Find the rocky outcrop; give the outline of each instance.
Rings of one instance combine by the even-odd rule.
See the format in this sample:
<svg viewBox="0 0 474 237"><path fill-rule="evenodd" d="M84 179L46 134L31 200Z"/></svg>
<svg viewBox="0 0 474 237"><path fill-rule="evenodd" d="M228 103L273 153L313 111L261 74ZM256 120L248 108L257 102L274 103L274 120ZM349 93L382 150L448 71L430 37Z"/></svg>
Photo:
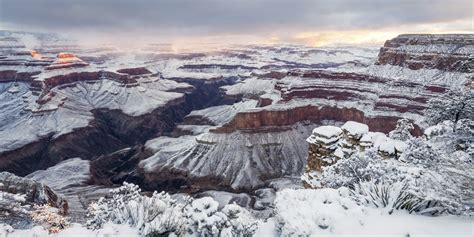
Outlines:
<svg viewBox="0 0 474 237"><path fill-rule="evenodd" d="M365 124L352 121L348 121L342 127L330 126L321 126L314 129L311 135L306 140L309 144L308 158L306 163L305 172L302 178L304 186L310 188L316 188L320 187L319 178L324 168L337 162L337 160L347 158L357 153L362 153L371 147L377 150L379 154L386 158L398 158L404 150L406 146L405 142L389 138L386 134L378 132L369 132L369 127Z"/></svg>
<svg viewBox="0 0 474 237"><path fill-rule="evenodd" d="M80 67L84 67L90 65L77 57L72 53L64 52L60 52L57 56L56 60L49 65L44 68L48 70L60 69L69 68Z"/></svg>
<svg viewBox="0 0 474 237"><path fill-rule="evenodd" d="M132 86L137 86L137 81L126 74L124 74L106 71L83 71L79 72L74 72L66 73L41 79L32 80L30 85L32 91L36 96L41 94L46 95L52 88L57 87L61 87L72 86L74 82L85 81L93 81L105 79L113 80L123 84L123 86L131 87Z"/></svg>
<svg viewBox="0 0 474 237"><path fill-rule="evenodd" d="M68 212L68 202L57 194L47 186L30 179L19 177L7 172L0 172L0 195L2 196L0 202L0 221L9 224L16 228L24 228L30 226L32 223L29 213L33 209L33 205L42 205L47 204L55 208L59 209L60 213L65 214ZM9 199L8 197L18 197Z"/></svg>
<svg viewBox="0 0 474 237"><path fill-rule="evenodd" d="M400 35L394 39L388 40L380 50L376 64L384 65L387 64L405 67L415 70L424 68L431 69L437 69L445 71L453 71L469 73L474 71L474 35L470 34L464 35L457 34L435 35L418 35Z"/></svg>
<svg viewBox="0 0 474 237"><path fill-rule="evenodd" d="M322 167L324 167L333 164L335 161L334 151L338 148L338 143L341 138L343 134L343 130L341 128L334 126L321 126L313 130L311 136L306 140L309 144L309 149L307 162L306 167L306 172L314 170L322 173Z"/></svg>

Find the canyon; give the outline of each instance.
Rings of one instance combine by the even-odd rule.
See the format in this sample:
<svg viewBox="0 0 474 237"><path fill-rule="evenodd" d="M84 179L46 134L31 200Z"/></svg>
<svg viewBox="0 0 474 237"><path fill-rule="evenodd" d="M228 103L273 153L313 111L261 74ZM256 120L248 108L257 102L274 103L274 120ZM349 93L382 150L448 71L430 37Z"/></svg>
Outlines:
<svg viewBox="0 0 474 237"><path fill-rule="evenodd" d="M145 191L162 190L200 195L204 192L215 192L245 193L258 201L258 194L279 187L282 182L300 186L299 178L303 173L309 149L306 139L315 127L322 125L340 126L349 120L367 124L370 131L387 133L394 129L399 118L407 118L415 124L413 135L421 135L426 125L422 117L428 101L451 89L473 85L474 35L402 35L387 41L383 47L350 46L315 48L295 45L245 46L231 46L207 52L171 52L155 45L127 51L110 47L87 48L67 39L51 36L34 47L26 46L17 33L4 31L0 35L0 170L41 179L35 172L53 172L55 167L73 159L81 159L88 170L86 181L78 185L83 189L115 186L125 181L136 183ZM76 191L76 198L85 192Z"/></svg>

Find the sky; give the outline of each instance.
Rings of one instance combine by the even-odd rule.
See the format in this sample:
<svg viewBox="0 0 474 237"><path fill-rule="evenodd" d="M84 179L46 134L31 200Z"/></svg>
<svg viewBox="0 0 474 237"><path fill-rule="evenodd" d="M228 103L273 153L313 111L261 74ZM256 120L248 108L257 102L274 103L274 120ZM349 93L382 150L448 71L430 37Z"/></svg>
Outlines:
<svg viewBox="0 0 474 237"><path fill-rule="evenodd" d="M314 46L338 43L377 44L402 33L474 33L474 0L283 0L0 0L0 29L42 32L52 32L70 35L85 41L143 42L155 41L162 42L194 42L263 43L301 43Z"/></svg>

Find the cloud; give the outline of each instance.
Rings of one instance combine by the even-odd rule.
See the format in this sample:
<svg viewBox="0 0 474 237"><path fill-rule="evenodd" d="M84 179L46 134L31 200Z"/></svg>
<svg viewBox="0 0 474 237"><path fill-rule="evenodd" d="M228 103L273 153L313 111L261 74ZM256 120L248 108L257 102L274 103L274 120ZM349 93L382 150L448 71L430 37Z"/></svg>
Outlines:
<svg viewBox="0 0 474 237"><path fill-rule="evenodd" d="M349 31L361 29L377 29L402 25L410 25L457 21L464 19L472 20L472 0L362 0L358 1L348 0L0 0L0 22L9 27L23 30L71 32L165 35L177 36L184 35L241 34L266 36L272 34L282 38L289 37L299 32L312 31Z"/></svg>

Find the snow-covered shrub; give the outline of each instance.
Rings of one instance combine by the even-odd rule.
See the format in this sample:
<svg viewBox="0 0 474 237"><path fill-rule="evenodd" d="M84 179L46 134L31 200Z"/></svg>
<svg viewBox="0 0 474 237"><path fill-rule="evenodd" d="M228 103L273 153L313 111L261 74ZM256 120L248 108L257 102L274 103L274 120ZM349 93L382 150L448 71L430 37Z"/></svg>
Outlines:
<svg viewBox="0 0 474 237"><path fill-rule="evenodd" d="M238 205L232 204L228 204L220 211L218 211L218 203L210 197L204 197L193 201L191 205L186 208L186 215L189 217L188 222L189 226L188 229L190 234L200 236L252 236L257 229L257 223L248 211Z"/></svg>
<svg viewBox="0 0 474 237"><path fill-rule="evenodd" d="M420 138L413 138L407 141L407 145L406 152L402 153L402 154L399 160L403 162L409 163L418 166L425 167L429 167L438 162L440 162L436 160L441 156L432 148L431 144Z"/></svg>
<svg viewBox="0 0 474 237"><path fill-rule="evenodd" d="M16 194L0 191L0 216L20 215L25 214L29 214L29 211L27 210L29 207L28 205L24 204L25 200L25 195ZM2 185L1 182L0 185Z"/></svg>
<svg viewBox="0 0 474 237"><path fill-rule="evenodd" d="M445 209L438 200L434 200L419 196L407 182L399 182L389 183L370 181L359 183L351 190L353 199L360 204L373 207L386 209L389 214L392 214L394 210L401 209L422 214L428 213L431 214L445 210Z"/></svg>
<svg viewBox="0 0 474 237"><path fill-rule="evenodd" d="M34 205L33 210L31 214L32 220L37 224L42 226L46 230L50 233L57 233L66 228L70 225L64 216L60 215L58 209L46 204L44 205Z"/></svg>
<svg viewBox="0 0 474 237"><path fill-rule="evenodd" d="M15 228L30 228L32 224L30 213L31 213L32 206L27 203L26 199L24 194L15 194L7 192L0 191L0 222L8 224ZM3 185L1 182L0 186Z"/></svg>
<svg viewBox="0 0 474 237"><path fill-rule="evenodd" d="M405 200L407 200L409 195L406 191L407 187L406 183L401 182L389 183L369 181L367 182L362 182L355 185L353 190L351 190L353 198L360 204L368 206L373 206L377 208L386 208L391 215L394 209L400 209L404 204Z"/></svg>
<svg viewBox="0 0 474 237"><path fill-rule="evenodd" d="M377 180L386 173L381 169L379 164L382 160L375 149L370 149L365 153L356 153L349 157L339 160L333 165L323 168L323 172L320 181L323 187L334 188L338 188L343 186L350 187L360 182L371 180Z"/></svg>
<svg viewBox="0 0 474 237"><path fill-rule="evenodd" d="M456 214L468 214L472 212L467 205L474 195L474 191L469 187L474 182L474 167L469 155L466 151L449 150L445 145L444 140L438 140L434 143L420 138L412 138L407 141L407 148L398 161L394 159L382 159L375 151L369 151L364 154L358 153L348 158L340 160L332 166L325 168L320 181L324 187L337 188L343 186L348 187L359 192L364 192L378 198L384 195L398 193L404 197L410 198L408 202L393 207L419 213L430 215L440 215L445 213ZM379 202L378 206L383 206L384 200L377 199L370 202ZM404 182L402 194L397 183L397 182Z"/></svg>
<svg viewBox="0 0 474 237"><path fill-rule="evenodd" d="M210 197L205 197L193 201L191 205L187 208L186 213L189 219L191 233L196 233L200 236L218 236L223 230L228 228L227 216L223 213L218 211L218 204L215 200Z"/></svg>
<svg viewBox="0 0 474 237"><path fill-rule="evenodd" d="M397 124L395 129L389 133L389 137L396 140L405 141L412 138L411 132L414 128L413 124L408 119L404 118L397 120Z"/></svg>
<svg viewBox="0 0 474 237"><path fill-rule="evenodd" d="M128 224L132 226L136 226L141 234L145 235L154 234L167 234L172 233L180 235L185 231L185 220L182 210L184 204L179 204L166 193L160 193L154 192L151 197L144 196L140 194L140 190L138 186L133 184L124 183L124 185L116 189L111 190L112 198L102 198L97 202L90 205L88 209L88 217L87 226L92 229L99 229L106 223L110 221L116 224Z"/></svg>
<svg viewBox="0 0 474 237"><path fill-rule="evenodd" d="M103 227L105 223L110 222L117 224L126 224L136 227L141 235L149 236L162 235L171 235L182 236L189 234L196 236L251 236L256 230L256 223L248 211L236 205L231 204L227 205L220 212L218 209L218 203L213 199L209 197L194 200L190 198L185 198L183 202L178 202L167 193L163 192L159 193L155 191L151 197L142 195L138 186L133 184L125 183L122 187L115 189L111 191L112 196L108 198L102 198L97 202L91 204L88 209L88 216L87 227L93 229L99 229Z"/></svg>
<svg viewBox="0 0 474 237"><path fill-rule="evenodd" d="M249 236L253 236L257 230L258 226L257 223L249 211L235 204L227 204L221 211L228 217L231 227L231 232L232 236L241 236L245 237Z"/></svg>

